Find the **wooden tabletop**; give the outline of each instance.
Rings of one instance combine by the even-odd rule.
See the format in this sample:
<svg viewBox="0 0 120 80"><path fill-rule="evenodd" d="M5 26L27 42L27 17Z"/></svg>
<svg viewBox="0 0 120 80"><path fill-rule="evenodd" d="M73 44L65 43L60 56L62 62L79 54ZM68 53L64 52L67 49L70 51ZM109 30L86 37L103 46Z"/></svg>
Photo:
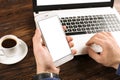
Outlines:
<svg viewBox="0 0 120 80"><path fill-rule="evenodd" d="M15 35L24 41L25 41L28 46L28 53L26 57L23 60L16 64L12 65L8 65L0 64L0 80L32 80L32 78L36 73L36 66L34 57L33 53L32 38L34 34L35 28L33 13L32 6L32 0L0 0L0 37L5 36L3 35L11 34ZM120 80L120 77L115 74L116 70L113 70L115 69L105 67L97 63L93 60L87 55L83 55L81 56L77 56L71 61L61 66L61 69L60 76L62 80ZM120 0L115 0L115 6L119 12L120 14Z"/></svg>

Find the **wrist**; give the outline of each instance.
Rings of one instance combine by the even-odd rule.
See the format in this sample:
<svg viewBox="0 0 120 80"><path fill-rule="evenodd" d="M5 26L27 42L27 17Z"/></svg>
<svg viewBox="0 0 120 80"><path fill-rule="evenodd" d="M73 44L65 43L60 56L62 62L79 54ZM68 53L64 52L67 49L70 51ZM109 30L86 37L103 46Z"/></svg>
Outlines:
<svg viewBox="0 0 120 80"><path fill-rule="evenodd" d="M119 64L114 64L112 67L117 70L119 66Z"/></svg>
<svg viewBox="0 0 120 80"><path fill-rule="evenodd" d="M52 73L59 74L60 69L59 71L59 69L55 67L51 68L42 68L37 66L37 74L44 73Z"/></svg>
<svg viewBox="0 0 120 80"><path fill-rule="evenodd" d="M111 66L115 69L118 69L120 62L120 54L118 53L117 52L117 56L114 60L114 64ZM120 52L120 51L119 50L119 52Z"/></svg>

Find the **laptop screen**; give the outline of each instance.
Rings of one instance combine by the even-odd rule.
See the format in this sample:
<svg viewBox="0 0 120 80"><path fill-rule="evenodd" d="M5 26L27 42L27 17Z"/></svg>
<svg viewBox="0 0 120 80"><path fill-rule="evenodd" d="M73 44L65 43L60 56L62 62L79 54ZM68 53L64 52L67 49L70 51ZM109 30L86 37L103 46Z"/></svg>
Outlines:
<svg viewBox="0 0 120 80"><path fill-rule="evenodd" d="M107 6L112 7L113 6L114 0L33 0L33 8L35 12L44 11L56 10L67 9L72 9L83 8L98 7L109 7Z"/></svg>
<svg viewBox="0 0 120 80"><path fill-rule="evenodd" d="M102 2L110 2L112 0L56 0L58 1L54 0L37 0L37 6L44 6L51 5L55 5L68 4L76 4L85 3L89 3Z"/></svg>

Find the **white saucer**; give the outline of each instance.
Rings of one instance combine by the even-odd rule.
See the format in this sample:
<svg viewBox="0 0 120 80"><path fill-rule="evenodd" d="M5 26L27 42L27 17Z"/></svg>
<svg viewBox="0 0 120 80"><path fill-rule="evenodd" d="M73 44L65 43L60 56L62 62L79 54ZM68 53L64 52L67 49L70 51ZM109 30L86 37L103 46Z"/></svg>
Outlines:
<svg viewBox="0 0 120 80"><path fill-rule="evenodd" d="M20 48L18 52L19 53L17 53L13 56L12 57L0 56L0 63L10 65L10 64L14 64L20 61L25 58L26 54L27 56L28 49L27 45L24 41L20 40L21 42Z"/></svg>

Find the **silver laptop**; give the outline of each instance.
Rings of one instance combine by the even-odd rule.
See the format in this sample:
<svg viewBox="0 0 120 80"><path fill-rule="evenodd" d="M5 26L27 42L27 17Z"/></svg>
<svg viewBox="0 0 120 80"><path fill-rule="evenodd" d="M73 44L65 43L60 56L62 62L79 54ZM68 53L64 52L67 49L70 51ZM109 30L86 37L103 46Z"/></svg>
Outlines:
<svg viewBox="0 0 120 80"><path fill-rule="evenodd" d="M75 55L82 55L87 53L86 48L86 43L94 34L98 32L105 31L111 32L118 43L120 47L120 16L119 14L113 6L114 2L114 0L33 0L34 17L37 18L38 18L38 15L44 14L50 12L54 13L54 14L58 15L61 21L62 25L66 25L67 28L65 32L67 36L68 35L69 35L73 37L74 46L73 48L77 50L77 54ZM36 23L36 20L35 21Z"/></svg>

